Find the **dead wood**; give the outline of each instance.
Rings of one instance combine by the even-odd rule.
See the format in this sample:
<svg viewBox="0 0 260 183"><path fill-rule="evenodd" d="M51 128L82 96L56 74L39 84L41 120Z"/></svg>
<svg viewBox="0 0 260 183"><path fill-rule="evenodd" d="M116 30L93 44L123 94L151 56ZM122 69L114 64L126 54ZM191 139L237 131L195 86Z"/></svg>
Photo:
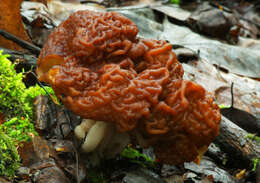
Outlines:
<svg viewBox="0 0 260 183"><path fill-rule="evenodd" d="M222 119L220 128L220 132L216 139L215 139L214 143L218 145L223 152L227 153L228 159L228 161L230 161L239 168L252 167L252 162L255 158L259 158L260 156L260 146L255 142L248 138L248 134L247 132L236 125L223 116L222 115Z"/></svg>
<svg viewBox="0 0 260 183"><path fill-rule="evenodd" d="M19 65L20 63L23 64L25 70L28 67L33 68L31 67L36 67L36 65L37 59L35 55L22 52L8 49L1 47L0 46L0 50L3 50L3 54L6 54L10 56L7 58L13 62L17 61L18 60Z"/></svg>
<svg viewBox="0 0 260 183"><path fill-rule="evenodd" d="M26 41L21 39L14 35L1 29L0 30L0 35L4 37L9 40L10 40L14 42L23 48L28 50L32 53L38 55L39 55L40 51L40 48Z"/></svg>

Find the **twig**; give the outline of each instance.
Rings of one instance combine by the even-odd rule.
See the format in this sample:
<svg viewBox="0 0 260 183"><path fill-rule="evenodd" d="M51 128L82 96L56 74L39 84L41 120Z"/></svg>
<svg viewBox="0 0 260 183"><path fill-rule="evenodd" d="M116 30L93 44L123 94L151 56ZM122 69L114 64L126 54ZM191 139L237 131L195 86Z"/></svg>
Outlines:
<svg viewBox="0 0 260 183"><path fill-rule="evenodd" d="M32 44L17 37L16 36L1 29L0 30L0 35L4 37L9 40L10 40L14 42L23 48L27 49L28 50L32 53L38 55L40 54L40 50L42 50L40 48Z"/></svg>
<svg viewBox="0 0 260 183"><path fill-rule="evenodd" d="M98 4L102 5L103 3L103 1L99 1L89 0L83 0L79 2L82 4L91 3Z"/></svg>
<svg viewBox="0 0 260 183"><path fill-rule="evenodd" d="M233 108L234 99L233 88L234 83L232 81L231 86L231 108Z"/></svg>
<svg viewBox="0 0 260 183"><path fill-rule="evenodd" d="M255 142L247 138L248 137L248 133L244 130L226 118L226 117L222 116L222 118L220 126L220 131L219 135L215 139L214 143L218 145L223 152L227 153L229 161L233 163L238 167L247 167L249 168L252 164L253 159L260 157L260 146Z"/></svg>
<svg viewBox="0 0 260 183"><path fill-rule="evenodd" d="M35 73L33 72L29 72L36 78L37 84L39 84L40 87L45 91L47 95L51 98L51 96L49 92L47 91L43 85L38 79Z"/></svg>

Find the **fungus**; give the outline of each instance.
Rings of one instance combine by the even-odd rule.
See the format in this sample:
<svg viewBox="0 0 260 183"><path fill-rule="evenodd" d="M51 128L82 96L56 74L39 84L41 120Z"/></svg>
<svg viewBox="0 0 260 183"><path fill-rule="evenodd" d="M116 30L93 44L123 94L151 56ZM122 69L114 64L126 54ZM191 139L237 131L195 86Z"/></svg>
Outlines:
<svg viewBox="0 0 260 183"><path fill-rule="evenodd" d="M170 44L162 40L141 39L137 37L138 29L132 21L118 13L108 12L79 11L74 13L51 33L39 56L37 72L39 79L52 85L56 95L61 99L65 106L83 118L92 120L84 121L75 130L76 135L80 140L87 134L82 147L87 152L106 149L109 145L103 145L116 141L119 147L126 145L129 140L129 136L133 136L141 146L152 146L159 161L171 164L180 164L186 161L194 161L218 134L220 119L220 113L218 107L208 93L199 85L190 81L183 80L183 68L177 60ZM103 136L109 134L109 138Z"/></svg>
<svg viewBox="0 0 260 183"><path fill-rule="evenodd" d="M96 122L96 121L89 119L83 119L83 120L80 125L76 126L74 130L75 136L79 139L81 140L85 138L87 132L88 133L90 129L91 127L92 129L92 127Z"/></svg>
<svg viewBox="0 0 260 183"><path fill-rule="evenodd" d="M113 124L111 124L101 121L96 121L89 119L83 119L83 120L80 125L76 126L74 130L75 136L79 139L84 141L81 147L83 151L87 153L94 152L90 158L95 160L94 165L98 163L99 159L106 158L112 158L117 154L118 154L123 151L123 150L130 142L130 138L128 134L126 133L122 133L118 132Z"/></svg>

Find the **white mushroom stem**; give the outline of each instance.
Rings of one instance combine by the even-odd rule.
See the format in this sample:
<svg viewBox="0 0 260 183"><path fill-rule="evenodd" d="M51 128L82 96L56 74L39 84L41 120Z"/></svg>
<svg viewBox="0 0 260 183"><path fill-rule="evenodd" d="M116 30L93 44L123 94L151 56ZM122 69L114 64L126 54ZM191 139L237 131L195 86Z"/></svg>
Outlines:
<svg viewBox="0 0 260 183"><path fill-rule="evenodd" d="M95 150L102 140L106 132L107 127L108 129L108 124L106 122L100 121L96 121L96 123L92 126L87 134L86 139L85 137L85 142L83 143L82 148L84 152L91 152Z"/></svg>
<svg viewBox="0 0 260 183"><path fill-rule="evenodd" d="M75 136L79 139L84 139L86 135L86 134L90 129L96 122L95 120L89 119L83 119L80 125L76 126L74 130Z"/></svg>
<svg viewBox="0 0 260 183"><path fill-rule="evenodd" d="M101 121L97 121L89 119L83 119L82 123L75 128L74 132L76 137L81 140L85 139L83 144L81 146L82 150L87 153L89 153L88 155L91 160L92 165L97 165L103 157L104 158L112 158L117 154L121 153L126 146L130 143L130 137L128 133L126 132L122 133L117 130L115 125L113 123L109 123Z"/></svg>

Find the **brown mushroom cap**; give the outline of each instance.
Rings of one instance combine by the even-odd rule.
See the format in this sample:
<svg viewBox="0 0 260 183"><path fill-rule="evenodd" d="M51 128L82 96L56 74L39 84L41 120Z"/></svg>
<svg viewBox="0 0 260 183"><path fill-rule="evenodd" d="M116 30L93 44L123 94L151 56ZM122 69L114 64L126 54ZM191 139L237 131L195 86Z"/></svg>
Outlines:
<svg viewBox="0 0 260 183"><path fill-rule="evenodd" d="M42 50L38 60L38 67L37 71L40 80L50 83L56 94L68 108L84 118L114 123L120 131L130 131L134 129L144 137L155 150L156 154L161 161L173 164L194 160L202 147L208 146L218 133L220 118L219 109L205 90L199 85L189 81L182 80L183 68L177 60L170 44L165 41L140 39L136 37L138 30L136 26L132 21L118 13L110 12L106 13L87 11L80 11L73 14L52 32Z"/></svg>

